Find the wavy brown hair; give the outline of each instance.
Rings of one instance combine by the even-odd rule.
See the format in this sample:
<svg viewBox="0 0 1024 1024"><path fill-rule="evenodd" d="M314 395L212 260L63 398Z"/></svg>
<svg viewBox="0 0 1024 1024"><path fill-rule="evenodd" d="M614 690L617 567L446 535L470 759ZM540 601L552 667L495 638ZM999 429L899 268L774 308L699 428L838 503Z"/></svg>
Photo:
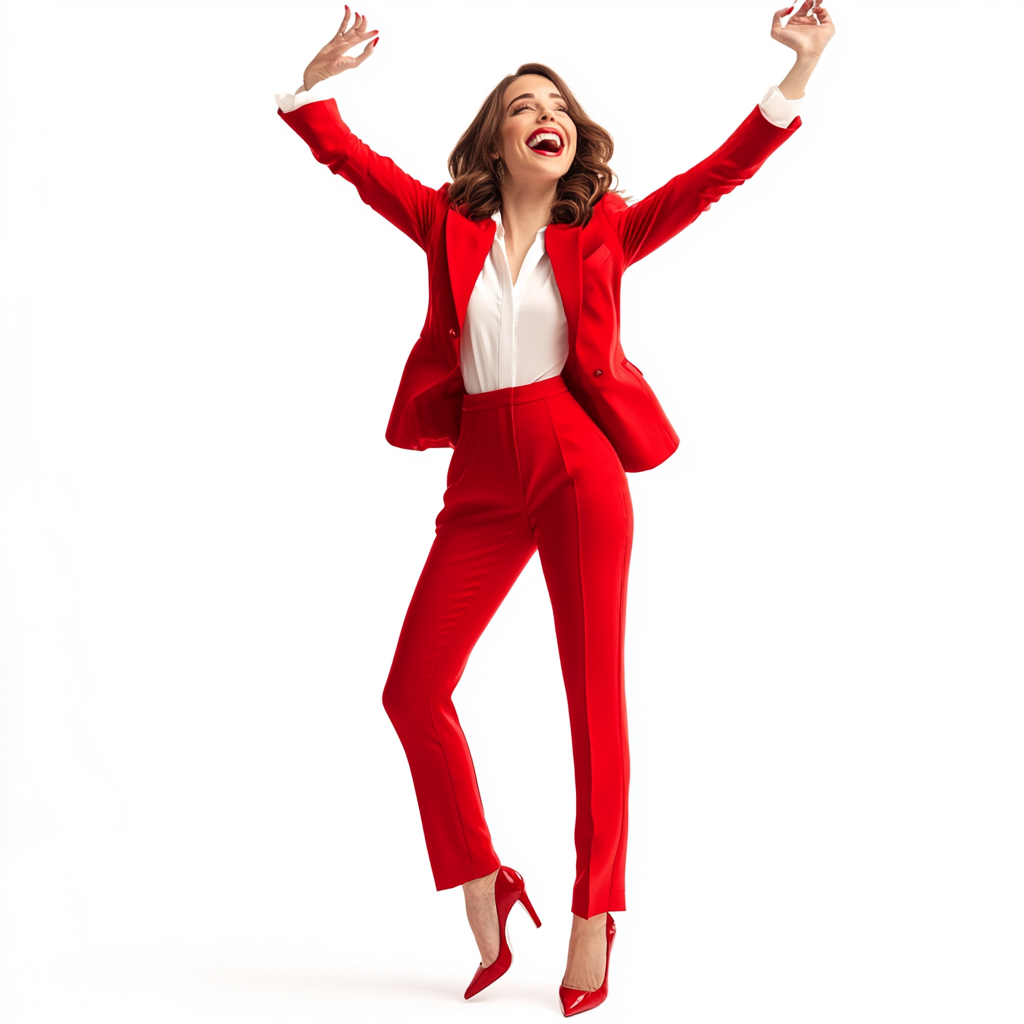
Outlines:
<svg viewBox="0 0 1024 1024"><path fill-rule="evenodd" d="M590 119L562 78L547 66L535 62L520 65L515 74L503 77L484 101L472 122L463 134L448 158L448 170L453 180L448 193L450 203L466 216L476 220L490 217L501 208L501 194L495 161L490 155L496 147L504 116L503 97L508 86L519 77L529 74L541 75L553 82L564 100L577 131L577 148L573 163L556 185L556 199L551 211L552 223L586 225L591 218L594 204L607 192L621 192L611 187L617 179L608 164L614 149L613 139L608 131Z"/></svg>

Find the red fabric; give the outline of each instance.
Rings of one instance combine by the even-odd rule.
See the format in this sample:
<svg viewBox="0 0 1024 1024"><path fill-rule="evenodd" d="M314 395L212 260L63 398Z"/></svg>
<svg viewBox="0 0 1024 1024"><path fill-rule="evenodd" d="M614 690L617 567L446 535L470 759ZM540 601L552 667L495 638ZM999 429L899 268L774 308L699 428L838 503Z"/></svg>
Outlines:
<svg viewBox="0 0 1024 1024"><path fill-rule="evenodd" d="M633 512L626 477L611 444L568 391L561 376L527 385L464 396L461 434L450 463L443 507L436 520L436 535L409 605L382 700L408 756L436 887L446 889L495 871L501 862L491 843L472 759L451 698L474 645L536 549L551 599L568 706L575 768L577 870L571 910L581 918L625 907L624 885L629 761L624 682L624 636L628 569L632 542Z"/></svg>
<svg viewBox="0 0 1024 1024"><path fill-rule="evenodd" d="M617 195L608 193L597 203L587 226L549 225L544 239L567 318L570 354L562 374L573 396L609 439L627 472L651 469L674 453L679 438L641 372L626 359L620 344L619 291L622 272L680 232L719 199L751 177L772 153L802 125L799 116L785 129L770 123L756 106L716 152L630 207ZM491 218L472 222L447 204L448 184L436 190L420 183L356 137L341 118L334 98L306 104L279 116L306 141L317 160L354 184L361 198L421 246L427 254L430 298L425 323L406 363L386 431L387 440L395 446L414 449L455 446L460 434L464 388L460 368L460 338L469 297L493 240L496 224Z"/></svg>

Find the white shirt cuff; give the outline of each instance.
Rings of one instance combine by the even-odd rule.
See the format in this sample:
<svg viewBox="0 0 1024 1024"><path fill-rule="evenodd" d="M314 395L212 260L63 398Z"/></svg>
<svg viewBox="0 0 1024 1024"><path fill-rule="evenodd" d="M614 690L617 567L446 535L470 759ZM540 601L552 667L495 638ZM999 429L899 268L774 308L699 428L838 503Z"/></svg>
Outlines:
<svg viewBox="0 0 1024 1024"><path fill-rule="evenodd" d="M797 115L804 98L789 100L784 97L777 85L772 85L768 90L759 105L762 114L769 121L779 127L786 128Z"/></svg>
<svg viewBox="0 0 1024 1024"><path fill-rule="evenodd" d="M335 84L341 75L336 75L315 84L311 89L300 92L275 94L275 99L280 110L284 113L288 113L308 103L325 100L334 97Z"/></svg>

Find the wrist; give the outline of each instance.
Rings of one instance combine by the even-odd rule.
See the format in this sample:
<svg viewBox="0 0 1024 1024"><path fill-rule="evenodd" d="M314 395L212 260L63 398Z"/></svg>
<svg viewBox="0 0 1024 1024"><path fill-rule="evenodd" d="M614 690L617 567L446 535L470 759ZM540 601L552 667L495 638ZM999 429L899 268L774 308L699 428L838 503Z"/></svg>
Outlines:
<svg viewBox="0 0 1024 1024"><path fill-rule="evenodd" d="M303 77L303 84L306 91L310 91L314 86L321 82L325 81L331 77L333 73L318 73L307 69ZM335 71L333 74L340 74L340 71Z"/></svg>

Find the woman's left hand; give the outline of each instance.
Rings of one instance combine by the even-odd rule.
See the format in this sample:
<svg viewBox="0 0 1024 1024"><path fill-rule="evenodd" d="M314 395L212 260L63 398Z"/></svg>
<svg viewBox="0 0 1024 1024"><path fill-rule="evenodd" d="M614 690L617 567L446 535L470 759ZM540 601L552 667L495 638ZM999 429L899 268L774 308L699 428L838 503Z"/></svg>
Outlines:
<svg viewBox="0 0 1024 1024"><path fill-rule="evenodd" d="M835 33L835 28L831 19L826 10L812 0L804 0L799 9L784 26L781 19L788 9L780 9L774 13L771 33L772 37L792 49L801 57L818 58L829 41Z"/></svg>

